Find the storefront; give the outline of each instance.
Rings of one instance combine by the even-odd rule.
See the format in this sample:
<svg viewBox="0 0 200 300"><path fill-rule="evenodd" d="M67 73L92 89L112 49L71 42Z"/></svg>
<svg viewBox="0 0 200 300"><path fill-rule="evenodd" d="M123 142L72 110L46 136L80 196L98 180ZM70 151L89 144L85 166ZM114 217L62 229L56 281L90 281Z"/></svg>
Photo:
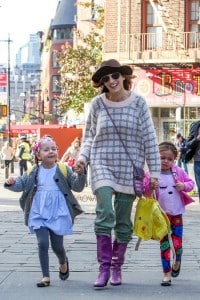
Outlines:
<svg viewBox="0 0 200 300"><path fill-rule="evenodd" d="M144 96L150 108L155 126L159 142L166 140L175 141L177 132L179 132L187 137L190 124L197 119L200 119L200 68L153 68L149 69L138 69L134 71L137 76L134 80L133 87L134 91Z"/></svg>

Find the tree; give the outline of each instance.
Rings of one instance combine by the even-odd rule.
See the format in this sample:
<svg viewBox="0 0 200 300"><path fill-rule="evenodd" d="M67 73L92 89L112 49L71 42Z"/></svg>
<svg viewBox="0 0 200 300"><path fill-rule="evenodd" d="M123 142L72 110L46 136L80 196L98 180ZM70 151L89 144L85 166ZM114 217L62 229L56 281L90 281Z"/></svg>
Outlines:
<svg viewBox="0 0 200 300"><path fill-rule="evenodd" d="M90 32L86 36L81 32L76 32L79 38L79 42L76 48L73 48L68 42L64 45L60 52L57 53L58 57L58 62L61 68L60 70L61 78L59 85L60 85L62 92L59 98L59 102L58 109L60 110L60 114L66 113L69 109L73 109L75 112L80 113L84 111L84 102L90 102L93 97L97 94L97 90L92 86L91 79L94 70L98 67L102 60L102 49L103 37L100 32L100 29L103 28L104 16L104 11L102 7L96 5L97 18L95 22L95 28L92 28ZM83 6L91 5L91 1L90 3L80 3L77 5L85 5Z"/></svg>

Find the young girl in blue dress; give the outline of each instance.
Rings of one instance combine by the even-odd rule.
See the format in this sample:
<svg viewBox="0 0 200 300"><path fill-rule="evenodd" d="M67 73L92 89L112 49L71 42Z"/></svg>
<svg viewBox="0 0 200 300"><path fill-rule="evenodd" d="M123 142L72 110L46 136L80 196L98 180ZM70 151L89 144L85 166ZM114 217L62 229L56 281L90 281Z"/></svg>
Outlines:
<svg viewBox="0 0 200 300"><path fill-rule="evenodd" d="M16 177L9 177L6 181L4 187L16 192L24 191L20 203L21 207L24 211L25 217L25 224L28 226L31 233L35 233L38 241L39 258L42 271L43 277L37 284L37 287L46 287L50 285L49 260L48 252L49 246L49 239L50 237L51 246L58 259L60 265L59 270L59 279L66 280L69 276L69 265L63 243L63 235L72 234L72 229L75 216L83 212L77 201L72 194L71 190L78 192L82 191L85 185L86 176L84 166L79 163L73 170L65 166L57 164L58 156L57 146L54 140L48 136L44 136L34 145L34 151L36 158L36 165L32 168L31 172L27 172L22 176ZM63 166L65 169L63 172Z"/></svg>

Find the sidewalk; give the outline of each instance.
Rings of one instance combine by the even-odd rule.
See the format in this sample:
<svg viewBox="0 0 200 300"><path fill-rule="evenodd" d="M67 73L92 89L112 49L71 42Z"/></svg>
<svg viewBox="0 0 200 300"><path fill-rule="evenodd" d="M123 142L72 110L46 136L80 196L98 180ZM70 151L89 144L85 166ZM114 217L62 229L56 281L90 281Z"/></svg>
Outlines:
<svg viewBox="0 0 200 300"><path fill-rule="evenodd" d="M184 250L181 273L177 279L173 279L171 287L161 287L160 283L162 276L159 249L159 243L155 241L142 242L138 251L134 250L137 239L135 236L129 245L123 270L123 285L115 287L109 285L106 289L99 291L93 290L93 283L96 278L98 270L96 258L96 243L93 228L95 205L95 200L88 187L83 192L79 194L78 198L86 213L76 218L75 222L73 235L65 237L65 246L69 260L70 268L70 276L68 280L64 282L58 279L58 262L51 250L49 251L50 261L51 283L51 287L41 289L37 288L35 284L41 277L41 273L39 265L36 239L34 235L28 234L28 229L23 223L23 214L18 205L19 194L10 192L4 189L2 185L4 181L1 169L0 171L0 276L0 299L14 300L18 299L22 300L43 299L53 300L54 299L64 300L68 299L73 300L81 299L85 300L92 299L122 299L174 299L197 300L200 296L200 240L199 236L200 220L200 206L196 198L195 203L188 207L187 211L184 216Z"/></svg>

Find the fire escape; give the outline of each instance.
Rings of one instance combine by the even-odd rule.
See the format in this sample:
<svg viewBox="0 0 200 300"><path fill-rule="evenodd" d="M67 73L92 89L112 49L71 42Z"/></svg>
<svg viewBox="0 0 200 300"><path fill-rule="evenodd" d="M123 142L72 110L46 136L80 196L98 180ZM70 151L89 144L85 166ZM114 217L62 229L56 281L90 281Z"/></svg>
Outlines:
<svg viewBox="0 0 200 300"><path fill-rule="evenodd" d="M149 33L136 33L136 32L126 35L124 46L120 49L119 58L122 60L129 62L134 61L134 64L139 65L162 64L166 63L169 64L189 64L200 63L200 32L180 32L179 22L185 22L178 17L181 16L180 7L179 3L179 11L176 10L178 18L176 20L173 13L173 2L168 0L160 0L156 3L152 0L148 0L156 17L157 23L152 25L159 30L155 32ZM136 5L141 5L141 1L138 1Z"/></svg>

